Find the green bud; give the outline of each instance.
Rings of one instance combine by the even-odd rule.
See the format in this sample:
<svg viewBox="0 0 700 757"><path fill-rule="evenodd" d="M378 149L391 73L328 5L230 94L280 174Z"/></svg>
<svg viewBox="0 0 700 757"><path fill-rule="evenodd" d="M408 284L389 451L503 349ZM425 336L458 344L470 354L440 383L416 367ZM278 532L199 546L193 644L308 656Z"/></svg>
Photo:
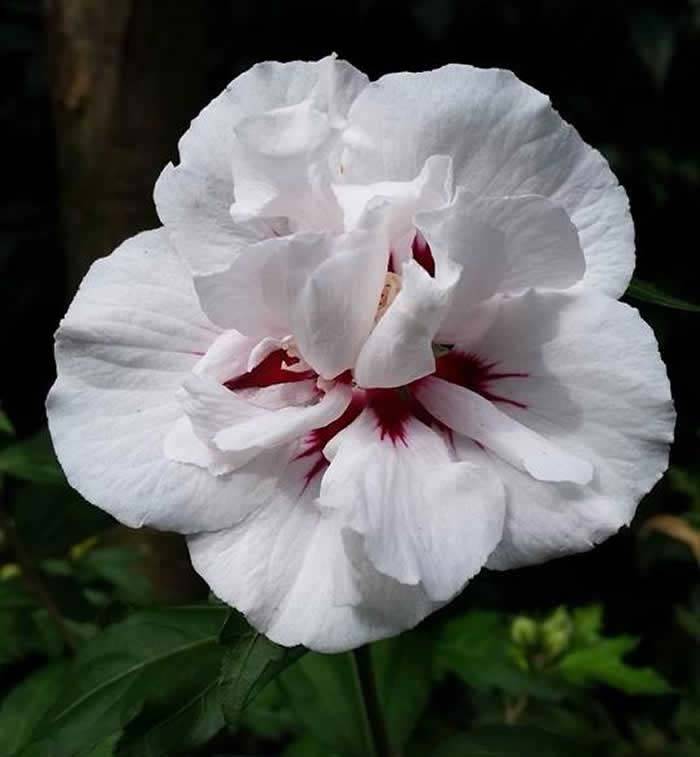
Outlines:
<svg viewBox="0 0 700 757"><path fill-rule="evenodd" d="M549 657L555 657L562 653L570 644L574 628L571 617L565 607L559 607L540 625L543 649Z"/></svg>
<svg viewBox="0 0 700 757"><path fill-rule="evenodd" d="M516 645L524 647L534 645L537 639L538 632L536 622L532 619L526 616L518 616L513 619L510 631L512 640Z"/></svg>

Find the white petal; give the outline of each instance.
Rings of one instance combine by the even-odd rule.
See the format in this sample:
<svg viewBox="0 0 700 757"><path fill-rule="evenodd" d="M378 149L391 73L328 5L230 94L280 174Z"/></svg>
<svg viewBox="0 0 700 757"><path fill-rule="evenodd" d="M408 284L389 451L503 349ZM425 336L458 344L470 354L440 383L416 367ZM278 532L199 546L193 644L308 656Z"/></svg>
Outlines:
<svg viewBox="0 0 700 757"><path fill-rule="evenodd" d="M585 261L576 230L564 210L543 197L532 196L492 198L478 197L461 188L449 207L418 215L417 225L428 241L436 258L446 256L463 266L461 276L453 294L451 309L441 327L441 331L452 332L465 322L467 313L477 302L487 299L497 292L516 293L531 287L546 288L567 288L579 281L585 270Z"/></svg>
<svg viewBox="0 0 700 757"><path fill-rule="evenodd" d="M231 161L233 152L234 128L243 118L278 108L299 104L313 93L315 106L320 110L328 113L332 123L345 116L350 105L367 83L367 77L345 62L329 56L317 62L294 61L289 63L267 62L257 64L232 81L222 93L203 109L182 138L179 145L181 160L201 175L213 176L225 182L231 182Z"/></svg>
<svg viewBox="0 0 700 757"><path fill-rule="evenodd" d="M443 275L433 279L416 261L412 260L403 265L401 291L371 332L360 352L354 370L354 378L361 387L390 387L403 385L434 372L435 366L432 343L436 333L448 310L451 291L459 275L458 267L442 266L436 270Z"/></svg>
<svg viewBox="0 0 700 757"><path fill-rule="evenodd" d="M246 420L236 423L221 430L214 437L215 445L223 451L243 451L253 448L262 448L276 446L297 440L314 429L323 428L342 415L350 402L353 388L347 384L335 384L315 405L286 407L276 410L263 410Z"/></svg>
<svg viewBox="0 0 700 757"><path fill-rule="evenodd" d="M188 273L170 245L163 229L139 234L91 267L56 335L57 379L46 403L54 447L70 483L87 499L130 526L148 525L185 532L228 526L271 494L275 478L264 465L238 479L231 477L215 478L208 471L174 462L164 455L165 439L182 415L175 391L221 332L202 315Z"/></svg>
<svg viewBox="0 0 700 757"><path fill-rule="evenodd" d="M449 201L452 189L451 160L448 156L431 156L425 163L417 177L410 181L402 182L379 182L371 184L335 184L333 188L343 209L345 228L350 229L360 225L373 224L380 200L386 200L378 211L384 216L380 221L388 226L388 236L397 269L404 260L411 259L410 246L415 234L415 219L416 213L442 207Z"/></svg>
<svg viewBox="0 0 700 757"><path fill-rule="evenodd" d="M233 157L233 171L235 187L235 202L230 210L234 217L262 214L290 218L290 228L295 231L342 230L342 211L331 189L331 182L335 175L332 170L331 155L339 137L332 128L328 116L315 108L310 98L299 104L278 109L244 119L236 128Z"/></svg>
<svg viewBox="0 0 700 757"><path fill-rule="evenodd" d="M194 273L204 273L218 270L230 264L241 251L250 245L271 237L288 233L289 227L285 219L266 217L249 217L235 221L229 212L233 197L232 181L223 182L211 175L198 173L183 163L176 167L170 164L164 169L155 185L154 198L159 217L166 228L175 247Z"/></svg>
<svg viewBox="0 0 700 757"><path fill-rule="evenodd" d="M254 254L244 255L226 271L197 279L196 288L205 311L218 323L233 326L244 333L261 337L270 336L281 338L293 334L302 357L323 377L333 378L352 366L363 342L372 327L386 271L388 251L381 231L356 231L345 235L304 234L263 243L257 247Z"/></svg>
<svg viewBox="0 0 700 757"><path fill-rule="evenodd" d="M378 571L406 585L421 584L432 601L444 601L455 595L482 566L501 538L505 505L503 488L498 479L469 462L453 462L442 438L412 416L405 420L401 438L392 440L389 435L383 435L372 410L367 408L360 417L342 432L341 439L321 487L321 505L342 512L350 529L361 535L367 556Z"/></svg>
<svg viewBox="0 0 700 757"><path fill-rule="evenodd" d="M509 500L504 541L492 558L491 565L502 568L535 562L563 554L587 549L630 522L639 501L666 469L675 418L666 374L653 333L633 308L592 293L581 296L547 293L531 293L502 302L500 315L483 337L468 348L488 361L499 361L498 370L526 372L529 376L500 380L493 390L526 406L525 410L506 404L503 411L562 449L591 462L596 472L592 482L585 487L539 483L495 461L494 466L505 478Z"/></svg>
<svg viewBox="0 0 700 757"><path fill-rule="evenodd" d="M206 352L193 368L194 373L211 377L220 383L245 373L249 370L250 358L259 346L258 340L243 336L237 332L229 330L224 332L214 341Z"/></svg>
<svg viewBox="0 0 700 757"><path fill-rule="evenodd" d="M445 209L419 214L415 223L429 244L438 269L450 260L462 266L459 278L453 290L449 307L440 324L440 334L450 334L463 328L470 312L476 304L493 296L501 286L509 267L506 233L490 223L490 219L474 212L471 196L460 190L453 203ZM448 336L444 341L451 342Z"/></svg>
<svg viewBox="0 0 700 757"><path fill-rule="evenodd" d="M278 234L288 234L288 225L285 219L237 214L235 222L229 211L234 198L232 170L236 140L235 127L243 121L271 110L294 106L311 97L317 110L327 114L331 125L337 125L358 93L367 83L366 77L348 64L330 56L318 62L262 63L254 66L237 78L195 118L179 144L181 164L167 166L156 184L155 199L160 218L166 226L176 247L193 271L200 273L215 271L230 263L236 251L246 244Z"/></svg>
<svg viewBox="0 0 700 757"><path fill-rule="evenodd" d="M526 195L518 197L489 198L472 196L473 207L469 210L505 233L508 264L506 273L498 291L510 293L522 291L531 287L564 289L570 287L581 279L585 272L586 264L577 231L565 210L543 196Z"/></svg>
<svg viewBox="0 0 700 757"><path fill-rule="evenodd" d="M627 197L600 153L586 145L575 130L561 119L546 96L518 80L511 72L492 69L487 70L461 65L449 65L437 70L418 74L389 74L365 89L353 104L348 117L351 131L358 136L347 148L343 159L346 181L365 184L375 181L404 181L414 177L430 154L449 155L453 158L455 184L481 196L542 195L564 208L577 228L586 258L585 285L617 297L626 289L634 264L634 235Z"/></svg>
<svg viewBox="0 0 700 757"><path fill-rule="evenodd" d="M593 475L593 468L590 462L567 453L501 411L493 403L471 390L438 378L428 378L415 388L415 395L430 414L450 428L488 448L501 458L541 481L574 483L580 485L589 483Z"/></svg>
<svg viewBox="0 0 700 757"><path fill-rule="evenodd" d="M331 514L322 514L316 505L318 481L304 487L304 460L299 460L290 466L276 497L266 506L235 527L224 531L195 535L188 540L193 565L218 596L244 613L253 626L276 642L288 646L301 644L320 652L341 652L385 636L393 635L416 623L434 607L421 592L381 576L364 562L351 563L342 538L340 519ZM357 604L344 601L342 595L351 593Z"/></svg>

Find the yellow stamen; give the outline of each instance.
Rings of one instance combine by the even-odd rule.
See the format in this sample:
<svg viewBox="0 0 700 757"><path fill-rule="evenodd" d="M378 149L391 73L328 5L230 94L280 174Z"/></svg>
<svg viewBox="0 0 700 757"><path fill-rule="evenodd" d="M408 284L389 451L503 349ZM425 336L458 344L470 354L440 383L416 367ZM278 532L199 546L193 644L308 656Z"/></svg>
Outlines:
<svg viewBox="0 0 700 757"><path fill-rule="evenodd" d="M378 322L391 305L401 290L401 277L395 273L388 272L385 277L384 285L381 293L375 318L375 323Z"/></svg>

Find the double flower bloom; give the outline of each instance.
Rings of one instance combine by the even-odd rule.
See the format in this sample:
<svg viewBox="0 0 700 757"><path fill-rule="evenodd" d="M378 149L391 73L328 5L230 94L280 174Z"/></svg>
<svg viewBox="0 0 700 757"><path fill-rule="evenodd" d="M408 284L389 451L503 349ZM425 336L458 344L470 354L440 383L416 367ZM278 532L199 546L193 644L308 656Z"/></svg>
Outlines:
<svg viewBox="0 0 700 757"><path fill-rule="evenodd" d="M198 116L180 143L181 163L164 169L154 195L163 227L135 236L90 270L57 334L58 379L47 401L54 446L70 480L86 497L127 523L186 532L194 565L218 596L243 611L253 625L279 643L335 652L402 631L454 597L484 565L501 570L589 548L630 521L640 498L665 470L674 417L668 383L652 332L633 309L616 301L628 284L634 262L633 229L626 196L604 161L552 109L547 98L506 72L451 65L425 74L394 74L369 85L365 76L332 56L316 63L260 64L238 78Z"/></svg>

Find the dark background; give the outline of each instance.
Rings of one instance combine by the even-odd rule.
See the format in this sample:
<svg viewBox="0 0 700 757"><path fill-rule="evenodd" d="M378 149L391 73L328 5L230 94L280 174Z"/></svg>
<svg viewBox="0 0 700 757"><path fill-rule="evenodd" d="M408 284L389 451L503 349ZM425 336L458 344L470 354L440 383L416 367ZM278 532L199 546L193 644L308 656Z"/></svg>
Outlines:
<svg viewBox="0 0 700 757"><path fill-rule="evenodd" d="M133 0L51 0L3 0L0 38L3 78L1 164L0 308L0 400L22 437L44 425L43 400L53 379L52 334L90 260L108 254L120 240L157 223L151 196L153 183L166 161L176 158L176 142L194 115L234 77L260 59L314 59L334 51L374 78L396 70L424 70L452 62L510 68L522 79L550 95L558 111L607 156L629 194L637 231L638 276L679 297L699 301L697 281L692 272L698 251L698 201L700 185L700 148L697 112L700 65L700 1L646 3L538 0L525 3L490 0L356 0L345 3L277 0ZM651 564L640 558L637 531L628 529L591 553L535 568L478 577L459 601L462 608L474 603L518 610L602 600L610 626L643 636L640 656L660 656L674 604L687 601L697 581L697 565L687 558ZM679 417L673 464L697 471L700 410L697 364L699 315L642 304L639 309L655 328L669 369ZM656 512L681 512L687 502L665 482L643 504L636 523Z"/></svg>

